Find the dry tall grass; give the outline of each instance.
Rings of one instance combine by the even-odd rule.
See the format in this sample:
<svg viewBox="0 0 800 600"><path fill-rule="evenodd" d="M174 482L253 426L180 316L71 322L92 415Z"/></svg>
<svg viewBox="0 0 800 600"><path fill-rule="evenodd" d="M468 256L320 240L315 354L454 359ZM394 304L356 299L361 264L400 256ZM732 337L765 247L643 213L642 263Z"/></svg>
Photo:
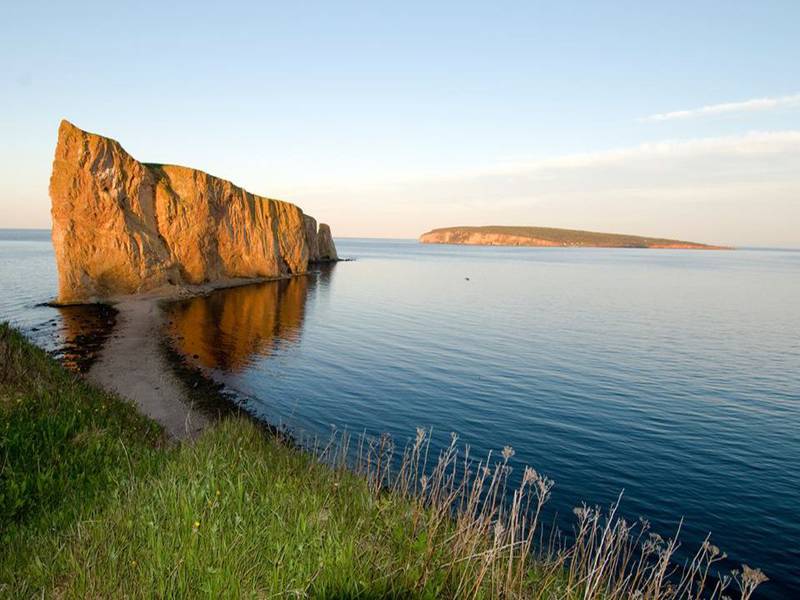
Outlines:
<svg viewBox="0 0 800 600"><path fill-rule="evenodd" d="M392 598L721 598L724 593L749 598L765 576L748 566L719 580L715 573L722 562L722 553L707 541L685 565L675 565L677 541L660 539L644 522L625 523L614 506L608 511L582 506L575 513L574 535L564 538L539 522L553 484L530 467L511 477L512 449L474 461L454 436L441 453L431 451L431 433L422 430L399 452L388 435L375 439L336 434L322 447L312 443L314 457L278 436L266 435L249 420L234 417L221 420L191 444L162 446L158 427L136 412L134 407L68 373L19 334L0 323L0 598L151 598L239 597Z"/></svg>
<svg viewBox="0 0 800 600"><path fill-rule="evenodd" d="M319 460L344 473L354 471L366 480L375 496L388 493L407 501L414 529L412 535L420 540L428 566L418 576L417 586L421 591L436 568L441 579L443 567L448 589L456 589L456 597L605 599L609 600L635 598L659 600L738 597L747 600L767 578L761 570L742 565L742 569L720 574L718 566L727 557L707 538L690 559L682 563L676 559L680 528L673 538L663 539L643 518L631 524L619 515L619 498L608 510L584 505L574 509L575 520L573 535L563 536L554 526L546 531L541 522L542 509L549 498L553 482L530 467L525 467L519 484L510 489L512 447L506 447L496 458L491 454L478 462L471 457L469 447L459 448L457 435L451 434L450 444L435 457L430 457L431 433L419 427L415 438L398 453L392 439L387 434L375 439L361 435L354 446L349 433L334 433L324 446L314 439L309 445Z"/></svg>

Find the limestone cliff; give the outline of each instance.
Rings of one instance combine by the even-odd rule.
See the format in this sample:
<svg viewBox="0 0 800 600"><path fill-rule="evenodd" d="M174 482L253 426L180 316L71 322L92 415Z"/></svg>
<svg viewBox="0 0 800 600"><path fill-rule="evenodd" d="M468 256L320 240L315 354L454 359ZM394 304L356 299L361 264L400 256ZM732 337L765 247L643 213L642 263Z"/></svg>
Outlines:
<svg viewBox="0 0 800 600"><path fill-rule="evenodd" d="M278 277L305 272L310 262L337 259L329 227L323 224L317 229L315 220L290 203L254 195L226 181L197 170L180 166L147 164L136 161L114 140L83 131L66 121L61 122L50 184L53 224L52 235L59 272L59 302L83 302L144 291L167 285L199 284L244 278Z"/></svg>

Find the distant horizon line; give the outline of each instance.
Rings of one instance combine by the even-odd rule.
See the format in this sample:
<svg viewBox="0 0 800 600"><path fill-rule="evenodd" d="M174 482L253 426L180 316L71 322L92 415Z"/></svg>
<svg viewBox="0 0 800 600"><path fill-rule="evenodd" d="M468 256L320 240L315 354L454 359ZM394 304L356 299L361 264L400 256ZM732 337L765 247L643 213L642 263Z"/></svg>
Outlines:
<svg viewBox="0 0 800 600"><path fill-rule="evenodd" d="M372 240L409 241L418 241L418 237L396 237L374 236L341 236L333 235L334 239L353 240L367 239ZM760 245L756 244L749 244L745 245L733 245L734 248L740 250L752 249L765 250L783 250L800 251L800 245L792 246ZM29 227L0 227L0 232L9 231L51 232L53 228ZM3 240L7 242L12 240Z"/></svg>

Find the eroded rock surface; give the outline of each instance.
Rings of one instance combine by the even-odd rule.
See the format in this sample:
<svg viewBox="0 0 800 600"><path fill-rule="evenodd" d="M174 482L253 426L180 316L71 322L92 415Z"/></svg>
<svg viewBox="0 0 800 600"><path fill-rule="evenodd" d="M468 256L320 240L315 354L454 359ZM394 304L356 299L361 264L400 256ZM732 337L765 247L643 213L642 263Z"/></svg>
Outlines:
<svg viewBox="0 0 800 600"><path fill-rule="evenodd" d="M61 122L50 184L53 225L52 234L59 275L59 301L65 303L86 302L124 294L143 292L170 285L187 285L250 278L278 277L305 272L310 262L337 259L329 227L322 223L317 231L316 221L293 204L248 193L230 182L187 167L141 163L129 155L117 141L83 131L65 120Z"/></svg>
<svg viewBox="0 0 800 600"><path fill-rule="evenodd" d="M317 260L321 262L328 262L338 260L338 257L335 246L329 226L323 223L319 227L317 238L318 254Z"/></svg>

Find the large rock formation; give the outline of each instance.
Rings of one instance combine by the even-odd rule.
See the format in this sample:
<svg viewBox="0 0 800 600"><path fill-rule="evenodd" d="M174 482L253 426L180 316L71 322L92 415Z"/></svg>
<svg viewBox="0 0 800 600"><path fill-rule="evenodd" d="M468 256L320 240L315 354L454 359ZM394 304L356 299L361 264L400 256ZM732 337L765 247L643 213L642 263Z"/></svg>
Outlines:
<svg viewBox="0 0 800 600"><path fill-rule="evenodd" d="M226 181L191 168L169 165L144 164L135 160L114 140L83 131L66 121L61 122L50 184L53 225L52 234L59 275L59 301L64 303L85 302L172 285L198 284L245 278L278 277L305 272L310 262L338 259L328 225L319 225L293 204L254 195Z"/></svg>

